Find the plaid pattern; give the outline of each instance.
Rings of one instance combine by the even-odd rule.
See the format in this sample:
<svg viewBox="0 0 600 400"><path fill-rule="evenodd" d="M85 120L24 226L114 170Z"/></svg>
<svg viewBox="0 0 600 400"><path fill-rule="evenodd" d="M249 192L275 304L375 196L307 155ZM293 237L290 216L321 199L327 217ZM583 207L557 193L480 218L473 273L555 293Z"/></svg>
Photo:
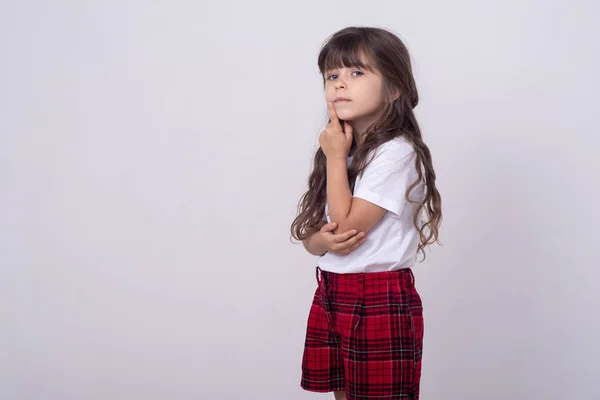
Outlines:
<svg viewBox="0 0 600 400"><path fill-rule="evenodd" d="M421 299L414 286L414 277L410 269L388 272L353 274L338 274L322 271L317 267L317 280L319 284L310 310L302 366L301 387L306 390L318 392L345 391L348 400L401 398L408 396L419 399L423 336L423 316Z"/></svg>

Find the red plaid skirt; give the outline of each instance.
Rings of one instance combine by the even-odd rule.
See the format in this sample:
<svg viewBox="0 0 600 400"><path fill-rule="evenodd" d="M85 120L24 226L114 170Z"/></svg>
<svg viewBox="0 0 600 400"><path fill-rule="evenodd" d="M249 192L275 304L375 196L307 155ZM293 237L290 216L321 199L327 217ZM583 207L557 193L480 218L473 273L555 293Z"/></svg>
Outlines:
<svg viewBox="0 0 600 400"><path fill-rule="evenodd" d="M345 391L348 400L376 398L398 398L412 395L415 400L419 399L423 337L423 316L421 299L414 286L414 277L410 269L388 272L345 274L330 273L317 269L318 287L310 310L302 366L301 387L306 390L318 392Z"/></svg>

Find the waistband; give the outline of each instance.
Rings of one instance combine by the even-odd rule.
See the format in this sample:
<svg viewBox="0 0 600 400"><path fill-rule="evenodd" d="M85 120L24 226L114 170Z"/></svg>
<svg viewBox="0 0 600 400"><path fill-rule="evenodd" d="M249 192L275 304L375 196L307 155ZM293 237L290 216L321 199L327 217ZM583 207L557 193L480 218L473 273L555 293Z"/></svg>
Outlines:
<svg viewBox="0 0 600 400"><path fill-rule="evenodd" d="M326 284L349 285L360 284L366 286L386 286L391 282L399 282L407 285L414 286L415 281L413 271L409 268L405 268L392 271L364 273L353 273L343 274L324 271L318 267L316 267L316 279L319 284L325 283Z"/></svg>

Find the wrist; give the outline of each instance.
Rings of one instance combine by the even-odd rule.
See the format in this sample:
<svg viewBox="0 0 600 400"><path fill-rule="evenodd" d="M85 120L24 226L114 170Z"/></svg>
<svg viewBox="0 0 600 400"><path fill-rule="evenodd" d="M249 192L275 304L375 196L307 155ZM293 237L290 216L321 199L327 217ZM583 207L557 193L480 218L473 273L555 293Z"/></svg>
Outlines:
<svg viewBox="0 0 600 400"><path fill-rule="evenodd" d="M345 165L346 165L348 156L339 155L337 156L331 156L326 158L327 163L334 163L332 164L342 163Z"/></svg>

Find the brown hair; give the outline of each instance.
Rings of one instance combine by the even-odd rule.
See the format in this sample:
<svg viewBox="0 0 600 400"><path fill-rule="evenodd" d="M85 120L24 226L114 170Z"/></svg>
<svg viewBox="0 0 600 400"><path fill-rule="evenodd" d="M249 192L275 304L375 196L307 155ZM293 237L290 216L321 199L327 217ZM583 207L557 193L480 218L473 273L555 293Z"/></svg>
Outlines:
<svg viewBox="0 0 600 400"><path fill-rule="evenodd" d="M418 177L405 194L407 201L416 205L414 212L413 222L419 231L420 237L418 249L425 259L424 247L438 241L439 227L442 219L441 198L435 184L436 178L429 149L424 143L413 109L418 105L418 95L407 48L396 35L380 28L360 27L348 27L337 32L328 39L322 48L318 58L318 66L325 85L325 71L343 67L376 68L383 76L384 98L388 100L384 103L379 119L366 130L363 142L357 147L354 140L352 145L353 157L348 173L350 187L353 192L356 179L364 170L371 160L377 148L383 144L397 137L402 137L412 144L416 154L415 165ZM301 198L298 204L298 213L291 226L291 236L297 240L303 240L319 230L323 223L326 200L326 157L319 147L314 157L313 168L308 181L308 189ZM424 179L426 188L423 202L410 199L408 194ZM365 65L362 56L371 61L371 65ZM400 93L399 97L392 99L392 93Z"/></svg>

